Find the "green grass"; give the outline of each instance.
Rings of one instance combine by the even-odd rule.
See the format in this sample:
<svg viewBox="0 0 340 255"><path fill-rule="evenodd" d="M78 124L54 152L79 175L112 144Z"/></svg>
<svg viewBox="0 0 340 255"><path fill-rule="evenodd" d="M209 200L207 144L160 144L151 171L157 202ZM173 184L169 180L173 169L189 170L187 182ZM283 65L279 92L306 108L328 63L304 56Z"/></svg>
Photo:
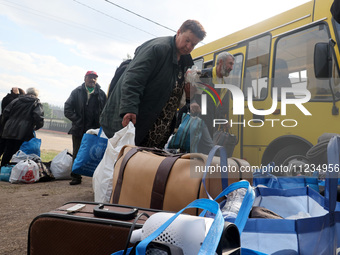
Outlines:
<svg viewBox="0 0 340 255"><path fill-rule="evenodd" d="M50 150L41 150L41 154L40 156L42 160L42 162L47 162L52 161L52 160L55 156L59 154L59 152L58 151Z"/></svg>
<svg viewBox="0 0 340 255"><path fill-rule="evenodd" d="M51 150L41 150L41 154L40 157L43 163L44 162L48 162L52 161L54 157L60 153L59 151ZM0 158L0 162L2 158L2 157L1 155Z"/></svg>

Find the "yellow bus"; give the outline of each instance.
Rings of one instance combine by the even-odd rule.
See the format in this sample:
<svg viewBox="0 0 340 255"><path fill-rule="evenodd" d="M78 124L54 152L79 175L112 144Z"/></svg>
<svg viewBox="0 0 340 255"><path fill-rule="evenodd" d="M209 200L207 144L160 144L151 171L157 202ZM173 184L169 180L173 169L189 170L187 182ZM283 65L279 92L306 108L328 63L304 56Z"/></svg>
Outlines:
<svg viewBox="0 0 340 255"><path fill-rule="evenodd" d="M308 150L317 143L320 136L325 133L340 133L340 122L339 109L340 101L339 61L340 25L332 17L330 10L333 0L314 0L304 4L254 25L197 48L192 53L195 64L199 69L214 66L217 54L226 50L235 56L234 69L225 80L225 84L231 84L239 88L244 93L244 114L238 115L233 113L233 95L229 93L229 114L228 119L230 124L235 123L231 127L231 132L237 136L237 144L234 150L234 157L244 158L252 165L256 166L265 165L273 161L277 164L281 164L284 160L293 155L305 155ZM310 100L302 105L311 115L306 114L293 104L287 104L286 115L283 114L283 105L279 94L277 108L269 115L257 115L249 110L249 99L246 92L248 88L252 88L252 104L255 109L261 110L270 109L273 103L273 90L276 86L279 90L283 87L308 90L310 94ZM286 80L282 81L282 67L286 67ZM304 97L295 92L292 96L294 99Z"/></svg>

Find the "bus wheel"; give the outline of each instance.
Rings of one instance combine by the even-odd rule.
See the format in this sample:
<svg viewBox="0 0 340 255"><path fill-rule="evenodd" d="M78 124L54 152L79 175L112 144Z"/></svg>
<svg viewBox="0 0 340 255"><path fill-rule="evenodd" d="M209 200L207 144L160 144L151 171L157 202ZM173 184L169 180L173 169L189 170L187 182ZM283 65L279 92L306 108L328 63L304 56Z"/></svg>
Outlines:
<svg viewBox="0 0 340 255"><path fill-rule="evenodd" d="M305 156L299 155L295 155L288 158L284 161L282 165L288 168L287 176L295 176L299 175L312 176L312 169L309 169L310 163L309 159Z"/></svg>
<svg viewBox="0 0 340 255"><path fill-rule="evenodd" d="M304 149L296 145L288 145L277 152L272 161L275 163L275 166L281 166L284 162L287 159L292 156L299 155L305 156L306 152ZM277 175L283 175L279 173L278 173Z"/></svg>

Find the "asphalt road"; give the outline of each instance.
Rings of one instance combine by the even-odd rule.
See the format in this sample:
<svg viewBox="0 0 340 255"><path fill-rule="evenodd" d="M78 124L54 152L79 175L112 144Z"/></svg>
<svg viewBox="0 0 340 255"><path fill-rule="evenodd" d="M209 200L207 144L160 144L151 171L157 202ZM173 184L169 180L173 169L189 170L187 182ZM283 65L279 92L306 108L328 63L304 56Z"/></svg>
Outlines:
<svg viewBox="0 0 340 255"><path fill-rule="evenodd" d="M36 133L37 138L41 139L41 150L49 150L62 151L66 149L71 153L72 153L72 138L69 134L61 132L49 130L37 130Z"/></svg>

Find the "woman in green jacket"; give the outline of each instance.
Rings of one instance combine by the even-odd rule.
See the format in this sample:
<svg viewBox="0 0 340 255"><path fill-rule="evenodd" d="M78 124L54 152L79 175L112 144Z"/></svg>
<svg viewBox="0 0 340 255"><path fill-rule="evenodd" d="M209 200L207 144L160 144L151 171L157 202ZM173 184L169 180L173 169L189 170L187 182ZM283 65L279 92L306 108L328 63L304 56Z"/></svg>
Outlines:
<svg viewBox="0 0 340 255"><path fill-rule="evenodd" d="M105 133L108 137L112 137L115 133L127 125L131 120L136 129L135 142L136 146L156 147L163 148L172 132L175 125L175 114L183 94L184 82L184 75L187 69L191 67L193 63L190 53L199 42L204 39L206 33L200 22L193 20L187 20L182 25L174 37L170 36L157 38L147 41L136 49L134 57L115 87L104 108L100 119L100 123Z"/></svg>

